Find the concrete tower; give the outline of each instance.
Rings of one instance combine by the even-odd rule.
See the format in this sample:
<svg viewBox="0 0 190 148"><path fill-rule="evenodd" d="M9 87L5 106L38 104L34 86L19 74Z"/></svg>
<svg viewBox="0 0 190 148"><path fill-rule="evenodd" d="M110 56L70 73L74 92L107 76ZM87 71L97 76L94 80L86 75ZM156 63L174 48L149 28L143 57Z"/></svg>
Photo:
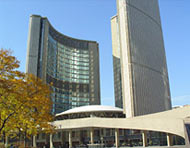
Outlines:
<svg viewBox="0 0 190 148"><path fill-rule="evenodd" d="M131 117L141 115L158 112L171 109L171 101L167 67L166 60L163 37L161 24L159 11L158 0L117 0L117 15L111 19L112 27L112 35L113 57L119 64L114 63L114 74L114 80L116 106L123 104L124 111L127 117ZM121 75L121 82L119 82L119 78ZM116 93L116 89L121 87L118 91ZM119 95L116 94L123 94Z"/></svg>

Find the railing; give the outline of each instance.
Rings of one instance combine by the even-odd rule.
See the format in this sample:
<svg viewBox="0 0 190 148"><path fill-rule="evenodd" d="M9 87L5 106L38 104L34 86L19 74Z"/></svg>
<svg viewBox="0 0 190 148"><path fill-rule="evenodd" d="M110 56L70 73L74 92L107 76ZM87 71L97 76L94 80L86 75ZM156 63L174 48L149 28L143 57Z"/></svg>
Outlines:
<svg viewBox="0 0 190 148"><path fill-rule="evenodd" d="M74 148L117 148L115 146L111 147L107 147L103 145L90 145L86 146L77 146ZM175 146L169 146L171 147L165 146L149 146L145 148L188 148L184 145L177 145ZM121 147L118 148L130 148L132 147L125 146L121 146ZM139 146L137 147L136 148L144 148L146 147ZM133 147L134 148L136 147Z"/></svg>

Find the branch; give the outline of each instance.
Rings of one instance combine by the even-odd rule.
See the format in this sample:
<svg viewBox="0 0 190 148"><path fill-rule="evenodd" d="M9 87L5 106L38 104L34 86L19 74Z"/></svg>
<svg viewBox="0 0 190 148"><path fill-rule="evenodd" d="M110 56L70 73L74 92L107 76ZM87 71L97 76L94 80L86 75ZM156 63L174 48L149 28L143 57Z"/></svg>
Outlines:
<svg viewBox="0 0 190 148"><path fill-rule="evenodd" d="M15 111L11 113L7 116L7 117L3 122L2 126L0 128L0 132L1 132L3 128L4 128L7 121L13 114L15 114L16 111Z"/></svg>

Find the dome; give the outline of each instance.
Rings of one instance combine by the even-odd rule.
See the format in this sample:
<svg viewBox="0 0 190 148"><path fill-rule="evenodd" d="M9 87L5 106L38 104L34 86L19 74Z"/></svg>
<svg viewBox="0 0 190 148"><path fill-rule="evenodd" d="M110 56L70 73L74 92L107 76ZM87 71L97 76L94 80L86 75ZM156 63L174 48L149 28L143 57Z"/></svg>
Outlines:
<svg viewBox="0 0 190 148"><path fill-rule="evenodd" d="M90 105L86 106L83 106L74 108L61 113L55 115L58 116L72 114L80 113L89 112L121 112L122 114L123 110L123 109L116 107L111 106L95 105Z"/></svg>

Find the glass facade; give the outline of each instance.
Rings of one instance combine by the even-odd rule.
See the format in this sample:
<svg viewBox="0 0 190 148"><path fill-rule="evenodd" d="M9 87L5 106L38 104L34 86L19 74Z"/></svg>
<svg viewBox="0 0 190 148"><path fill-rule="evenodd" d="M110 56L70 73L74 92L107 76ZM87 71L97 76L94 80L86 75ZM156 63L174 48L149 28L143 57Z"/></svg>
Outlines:
<svg viewBox="0 0 190 148"><path fill-rule="evenodd" d="M189 141L190 143L190 124L185 124L186 128Z"/></svg>
<svg viewBox="0 0 190 148"><path fill-rule="evenodd" d="M89 83L90 79L89 66L89 50L87 49L79 49L72 47L67 46L62 43L58 42L55 38L55 37L50 34L48 36L48 43L47 66L47 76L46 76L48 83L52 83L52 89L54 93L52 93L51 97L54 104L53 108L53 112L58 113L72 108L90 104L89 91Z"/></svg>
<svg viewBox="0 0 190 148"><path fill-rule="evenodd" d="M114 88L115 102L115 106L121 108L123 108L123 104L122 91L122 87L121 72L121 67L120 58L118 58L113 55L113 62L114 78Z"/></svg>
<svg viewBox="0 0 190 148"><path fill-rule="evenodd" d="M94 137L94 145L91 145L91 147L96 148L116 148L115 139L115 129L111 128L94 128L93 139ZM120 129L119 132L119 147L123 148L136 147L142 148L143 146L143 138L142 133L144 132L140 130L124 129ZM87 146L84 145L88 144L90 148L90 129L86 129L76 130L72 131L72 143L74 147L86 148ZM167 147L167 140L166 133L150 131L147 131L147 146L145 147L155 147L153 148ZM185 143L185 139L176 135L173 135L173 147L180 147L180 146L184 147ZM61 142L62 140L61 133L59 132L58 132L53 135L54 145L58 147L61 146ZM62 145L64 148L68 148L69 135L68 131L62 131L62 134L64 138L64 143L63 141ZM38 146L42 145L41 146L45 145L43 143L43 135L42 133L38 135L38 140L37 138ZM176 139L178 139L178 142L176 142Z"/></svg>
<svg viewBox="0 0 190 148"><path fill-rule="evenodd" d="M100 91L99 68L99 50L98 43L94 41L82 40L72 38L64 35L55 30L51 25L47 19L40 16L32 15L30 19L29 37L26 70L27 73L31 73L39 77L48 84L52 84L51 87L52 92L51 94L51 98L53 102L52 113L54 114L62 112L72 108L87 105L100 105Z"/></svg>

